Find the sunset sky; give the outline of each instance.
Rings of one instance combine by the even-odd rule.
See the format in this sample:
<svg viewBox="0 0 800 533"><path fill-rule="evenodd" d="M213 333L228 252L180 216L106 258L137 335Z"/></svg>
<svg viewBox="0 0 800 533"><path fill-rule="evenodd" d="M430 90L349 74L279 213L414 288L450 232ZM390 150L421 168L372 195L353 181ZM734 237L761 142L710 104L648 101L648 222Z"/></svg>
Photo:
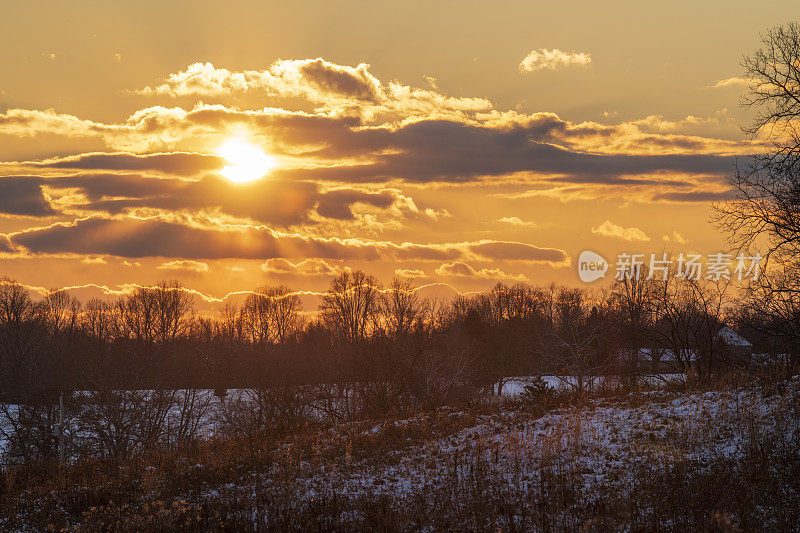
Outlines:
<svg viewBox="0 0 800 533"><path fill-rule="evenodd" d="M592 249L611 259L621 252L715 252L725 247L724 237L709 223L711 202L729 197L725 181L739 157L755 149L739 128L750 123L749 112L738 107L746 85L739 62L758 46L759 32L792 19L798 9L795 1L737 2L337 2L20 2L3 4L0 24L0 272L34 288L72 287L79 298L112 296L131 287L175 278L197 293L198 307L211 309L227 296L265 284L282 284L311 293L325 289L333 275L348 267L365 269L385 282L402 275L438 295L487 289L499 281L579 284L574 263L581 250Z"/></svg>

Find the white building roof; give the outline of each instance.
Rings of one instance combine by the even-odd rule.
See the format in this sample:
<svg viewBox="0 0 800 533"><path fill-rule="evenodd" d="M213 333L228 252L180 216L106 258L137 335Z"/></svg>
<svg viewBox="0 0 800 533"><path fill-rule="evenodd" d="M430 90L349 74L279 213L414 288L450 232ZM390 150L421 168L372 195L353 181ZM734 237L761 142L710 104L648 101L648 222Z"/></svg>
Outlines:
<svg viewBox="0 0 800 533"><path fill-rule="evenodd" d="M752 344L734 331L730 327L726 326L719 331L718 336L724 340L724 342L730 346L745 347L752 347Z"/></svg>

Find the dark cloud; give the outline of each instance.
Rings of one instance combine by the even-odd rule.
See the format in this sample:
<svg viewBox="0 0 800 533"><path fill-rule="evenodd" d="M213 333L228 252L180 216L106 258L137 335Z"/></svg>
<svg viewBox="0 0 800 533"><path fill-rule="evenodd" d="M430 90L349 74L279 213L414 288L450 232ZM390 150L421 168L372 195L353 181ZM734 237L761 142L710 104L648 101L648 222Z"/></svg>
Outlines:
<svg viewBox="0 0 800 533"><path fill-rule="evenodd" d="M356 239L325 238L295 234L282 233L260 226L226 226L204 227L179 223L161 218L117 218L91 217L68 224L61 223L11 234L11 244L23 247L36 254L74 253L88 255L112 255L125 258L166 257L194 260L235 258L244 259L300 258L304 259L403 260L455 260L472 253L490 260L516 260L560 263L566 256L565 252L521 243L488 241L479 243L439 244L396 243Z"/></svg>
<svg viewBox="0 0 800 533"><path fill-rule="evenodd" d="M347 188L341 188L324 191L314 182L270 178L238 185L213 173L198 180L128 174L95 173L45 178L37 177L16 177L16 188L0 200L0 209L4 198L9 198L9 207L23 205L11 200L16 195L23 199L23 192L30 196L35 193L41 196L40 183L55 189L74 189L84 195L88 201L75 205L81 209L119 215L137 207L174 211L218 210L227 215L255 220L262 223L286 226L310 222L310 213L316 208L318 213L324 217L345 220L353 220L352 206L359 203L384 209L390 207L396 200L396 193L392 191L373 192Z"/></svg>
<svg viewBox="0 0 800 533"><path fill-rule="evenodd" d="M669 171L690 174L726 174L734 168L735 158L730 156L695 154L639 155L606 155L580 152L553 145L546 135L548 129L540 126L500 128L474 125L448 120L426 120L412 123L390 132L382 128L360 130L357 134L345 133L341 140L334 135L326 140L327 145L315 154L338 159L367 151L379 152L368 163L283 171L287 176L358 182L377 182L396 179L414 182L448 181L453 182L469 181L488 176L500 176L518 172L558 174L608 180L613 177Z"/></svg>
<svg viewBox="0 0 800 533"><path fill-rule="evenodd" d="M337 65L326 61L320 58L313 60L305 60L296 62L299 66L298 70L302 77L310 86L324 94L331 94L364 101L377 102L380 98L380 89L379 82L368 71L368 65L362 64L355 68Z"/></svg>
<svg viewBox="0 0 800 533"><path fill-rule="evenodd" d="M59 213L52 206L43 191L41 186L43 182L40 178L20 176L22 177L0 177L0 213L11 215L18 215L36 217L52 216Z"/></svg>
<svg viewBox="0 0 800 533"><path fill-rule="evenodd" d="M673 136L644 135L628 138L619 128L571 124L550 113L540 113L512 120L464 122L454 118L414 120L397 127L364 124L359 117L320 115L280 110L243 111L214 106L192 109L177 119L171 114L159 114L156 109L148 111L145 131L134 134L156 138L165 132L173 136L181 132L214 133L242 126L255 133L270 136L276 152L323 158L340 164L280 170L273 175L294 179L317 179L362 182L379 182L395 179L415 182L472 180L486 176L500 176L516 172L545 173L587 178L604 178L671 172L694 175L723 175L733 171L735 162L733 156L698 153L608 155L577 150L583 139L592 138L594 145L618 143L634 152L648 152L647 146L660 151L681 150L714 151L701 143L711 140ZM187 175L192 170L219 168L222 163L216 156L186 153L179 156L156 154L151 156L90 154L56 164L75 168L108 166L110 170L144 168ZM343 70L345 78L358 77L351 68ZM356 164L342 164L343 160L364 161Z"/></svg>
<svg viewBox="0 0 800 533"><path fill-rule="evenodd" d="M4 234L0 234L0 253L13 253L14 250L8 237Z"/></svg>
<svg viewBox="0 0 800 533"><path fill-rule="evenodd" d="M90 201L80 206L84 209L116 214L137 208L148 208L172 211L183 210L216 210L232 216L254 219L259 222L286 226L307 222L317 200L321 196L318 185L310 182L278 180L261 180L244 184L236 184L216 175L209 175L199 180L188 180L126 175L103 174L53 178L49 182L53 187L66 188L76 188L86 195Z"/></svg>
<svg viewBox="0 0 800 533"><path fill-rule="evenodd" d="M283 147L287 152L296 152L298 145L313 153L334 142L338 146L337 151L345 151L349 153L366 153L386 144L380 140L389 131L382 128L371 128L369 136L363 135L357 128L363 126L361 120L355 117L335 117L282 110L274 110L258 113L215 107L195 109L187 113L185 120L186 127L200 127L210 132L217 132L232 127L246 127L249 131L267 133L279 149Z"/></svg>
<svg viewBox="0 0 800 533"><path fill-rule="evenodd" d="M111 198L124 198L134 201L151 197L161 197L178 194L188 185L194 182L173 178L160 178L135 174L93 173L88 173L47 178L47 185L54 189L76 189L92 203ZM92 204L87 204L83 207L91 207Z"/></svg>
<svg viewBox="0 0 800 533"><path fill-rule="evenodd" d="M184 176L196 176L203 173L222 169L226 163L224 159L216 155L187 152L157 153L151 154L136 154L124 152L117 153L89 153L32 163L32 165L41 167L90 170L133 171L151 171Z"/></svg>
<svg viewBox="0 0 800 533"><path fill-rule="evenodd" d="M700 191L678 192L673 192L658 194L653 197L654 200L688 203L693 202L702 202L725 201L730 200L735 198L735 191L730 190L722 192Z"/></svg>
<svg viewBox="0 0 800 533"><path fill-rule="evenodd" d="M357 116L317 114L279 110L243 111L217 106L201 106L186 112L151 108L136 113L123 125L73 123L60 114L47 119L80 131L102 132L112 145L127 144L146 147L162 142L168 144L178 138L215 134L239 127L270 138L275 152L325 159L322 163L310 168L295 168L276 171L273 175L302 180L312 179L363 182L380 182L394 179L415 182L445 181L457 182L521 172L602 178L672 172L691 175L725 175L734 169L734 156L714 155L724 148L718 140L626 132L625 128L586 124L574 125L549 112L503 118L463 120L456 117L450 118L409 120L401 125L369 124ZM171 161L169 153L150 156L91 154L55 164L71 168L108 168L148 169L187 174L192 170L218 168L221 163L217 157L187 153ZM321 71L334 73L321 75L317 83L339 87L343 94L361 94L369 99L370 78L361 90L359 69L350 67L340 70L330 65ZM38 116L28 117L24 113L14 120L29 120L33 127L44 119ZM616 154L597 154L597 147L615 145Z"/></svg>
<svg viewBox="0 0 800 533"><path fill-rule="evenodd" d="M264 259L278 257L303 257L377 259L380 255L380 245L351 242L345 243L339 240L279 234L267 228L247 226L204 228L181 224L161 219L111 219L94 217L75 221L71 224L58 224L43 228L36 228L11 235L12 243L23 246L34 253L69 253L102 255L106 254L128 258L155 257L172 257L190 259L220 259L225 258Z"/></svg>
<svg viewBox="0 0 800 533"><path fill-rule="evenodd" d="M473 244L469 245L468 249L472 252L486 259L505 260L515 260L539 262L559 263L563 263L568 260L568 256L563 250L550 248L541 248L530 244L514 242L492 241Z"/></svg>
<svg viewBox="0 0 800 533"><path fill-rule="evenodd" d="M351 208L355 203L361 203L384 209L390 207L395 201L395 195L389 191L371 192L352 189L335 189L326 192L319 197L319 203L317 207L317 212L324 217L343 220L351 220L355 218Z"/></svg>
<svg viewBox="0 0 800 533"><path fill-rule="evenodd" d="M548 182L578 184L617 185L644 186L659 186L677 188L691 187L695 185L687 181L631 177L613 176L566 176L562 177L552 178L547 179Z"/></svg>

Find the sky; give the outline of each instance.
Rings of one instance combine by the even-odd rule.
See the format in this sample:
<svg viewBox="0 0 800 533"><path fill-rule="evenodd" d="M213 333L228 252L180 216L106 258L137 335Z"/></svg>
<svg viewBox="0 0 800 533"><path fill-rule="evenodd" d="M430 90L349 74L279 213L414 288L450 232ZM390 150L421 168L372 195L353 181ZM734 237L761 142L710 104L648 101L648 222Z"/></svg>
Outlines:
<svg viewBox="0 0 800 533"><path fill-rule="evenodd" d="M612 260L621 253L714 253L726 249L725 236L710 222L713 203L731 197L725 179L757 143L742 132L752 113L738 104L747 87L739 62L759 45L759 33L796 17L794 2L424 2L229 2L22 2L5 4L0 22L0 272L38 291L67 287L79 298L114 297L136 287L176 278L194 292L199 309L212 309L261 285L287 285L305 294L308 308L333 277L348 268L366 270L387 284L393 277L412 280L432 295L444 297L488 289L498 282L580 285L575 258L586 249Z"/></svg>

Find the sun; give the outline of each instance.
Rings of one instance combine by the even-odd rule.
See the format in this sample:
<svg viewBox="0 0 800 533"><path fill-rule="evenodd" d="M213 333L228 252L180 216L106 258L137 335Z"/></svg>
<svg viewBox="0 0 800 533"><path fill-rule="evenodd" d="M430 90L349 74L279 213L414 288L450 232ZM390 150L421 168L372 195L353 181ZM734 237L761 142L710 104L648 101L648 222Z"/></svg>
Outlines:
<svg viewBox="0 0 800 533"><path fill-rule="evenodd" d="M218 148L216 152L230 164L221 169L221 174L229 180L238 183L246 183L260 179L277 165L275 158L265 153L259 148L242 139L232 137Z"/></svg>

